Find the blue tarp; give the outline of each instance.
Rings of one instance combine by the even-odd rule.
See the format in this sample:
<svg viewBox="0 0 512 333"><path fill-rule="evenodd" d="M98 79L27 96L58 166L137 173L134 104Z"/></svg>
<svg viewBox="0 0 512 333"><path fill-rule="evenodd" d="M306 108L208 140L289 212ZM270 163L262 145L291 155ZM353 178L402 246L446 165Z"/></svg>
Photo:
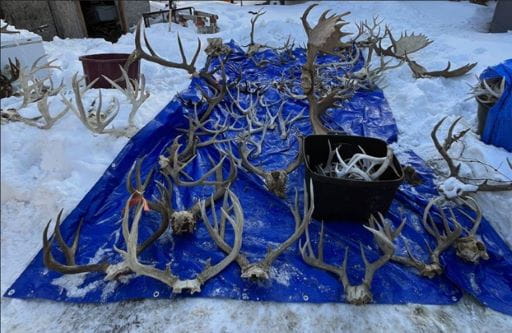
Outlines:
<svg viewBox="0 0 512 333"><path fill-rule="evenodd" d="M173 100L126 145L96 184L62 223L62 234L69 243L80 219L84 219L77 257L78 264L102 261L116 263L122 260L112 247L125 248L121 233L121 211L128 196L125 187L126 174L136 159L145 155L141 174L146 174L158 163L158 157L179 133L178 128L188 126L185 116L194 109L193 101L198 99L197 79L193 79L189 89ZM421 277L414 270L390 262L376 272L372 287L375 303L394 304L414 303L431 304L449 304L457 302L465 291L495 310L512 314L512 252L484 218L479 231L488 248L490 259L478 265L464 263L456 257L452 248L441 256L446 274L430 279ZM219 275L206 283L200 293L191 296L287 302L344 302L343 287L334 275L304 264L295 243L274 262L269 283L261 285L240 279L240 268L234 262ZM6 296L18 298L40 298L70 302L113 302L130 299L175 297L164 284L141 275L126 282L105 282L101 273L88 273L77 289L64 288L61 275L45 269L40 252L16 281L6 292ZM289 208L292 204L295 189L302 193L304 170L302 166L290 175L286 199L280 199L266 190L260 178L241 169L232 189L242 203L245 218L242 250L252 262L263 257L268 247L284 241L294 230L294 221ZM428 255L426 244L435 245L432 237L425 233L420 220L428 200L437 194L432 170L412 151L398 155L401 164L413 166L422 182L415 186L405 183L399 188L387 216L396 227L404 217L407 221L397 246L397 253L405 254L405 239L424 261ZM189 236L173 236L169 231L141 255L141 260L163 269L169 262L174 273L183 278L193 278L203 267L209 257L214 264L224 257L210 238L204 226L200 222L195 233ZM352 134L379 137L391 143L397 140L397 126L381 90L358 92L353 99L328 114L325 120L332 127ZM375 260L379 254L372 237L359 223L341 222L325 224L325 258L334 265L341 262L345 247L349 247L349 279L356 285L365 273L359 251L359 241L363 243L369 260ZM233 51L226 63L228 78L233 80L238 70L242 69L244 79L266 83L280 79L283 74L298 78L297 68L304 60L304 49L295 49L293 58L267 51L257 54L255 59L267 59L271 63L260 69L232 42ZM283 141L277 131L268 132L262 153L255 162L270 170L284 167L295 157L297 150L297 133L311 134L309 119L303 119L294 124L295 133ZM212 190L204 187L188 188L175 187L173 206L177 209L185 209L198 199L209 196ZM186 171L196 177L209 168L207 153L215 154L214 148L210 146L198 150L198 156ZM144 239L158 227L160 219L156 213L147 212L141 222L140 239ZM287 99L284 116L298 114L308 106L299 100ZM271 88L265 92L266 101L273 101L280 92ZM313 221L310 226L313 242L317 242L318 221ZM157 192L152 183L146 191L148 198ZM63 254L54 248L53 255L62 261ZM326 56L318 60L325 63L333 59ZM212 116L222 118L222 112L216 110ZM459 214L461 222L467 225L466 217ZM228 233L227 240L231 242L232 235ZM271 107L274 114L278 104ZM266 112L258 107L258 114Z"/></svg>
<svg viewBox="0 0 512 333"><path fill-rule="evenodd" d="M500 98L488 112L485 125L482 136L482 140L486 143L496 145L494 146L502 147L512 152L512 59L508 59L502 63L493 67L489 67L481 74L480 79L481 80L496 78L505 78L505 89Z"/></svg>

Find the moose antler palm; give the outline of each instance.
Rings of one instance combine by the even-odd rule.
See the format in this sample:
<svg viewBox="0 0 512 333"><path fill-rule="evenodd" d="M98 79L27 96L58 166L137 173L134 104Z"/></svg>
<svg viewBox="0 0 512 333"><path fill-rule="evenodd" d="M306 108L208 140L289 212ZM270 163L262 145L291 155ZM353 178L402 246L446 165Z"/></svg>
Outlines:
<svg viewBox="0 0 512 333"><path fill-rule="evenodd" d="M334 54L350 45L341 42L341 38L350 34L341 30L347 23L342 18L351 13L347 12L342 14L327 16L329 11L325 11L319 19L317 25L312 28L308 22L307 17L310 12L317 4L313 4L306 9L301 19L308 38L307 46L306 61L302 69L301 83L304 93L307 97L310 109L310 118L313 128L315 134L325 134L330 131L322 124L320 117L338 100L342 100L352 96L355 88L351 82L344 86L334 88L323 96L318 98L316 88L316 76L315 61L319 52Z"/></svg>

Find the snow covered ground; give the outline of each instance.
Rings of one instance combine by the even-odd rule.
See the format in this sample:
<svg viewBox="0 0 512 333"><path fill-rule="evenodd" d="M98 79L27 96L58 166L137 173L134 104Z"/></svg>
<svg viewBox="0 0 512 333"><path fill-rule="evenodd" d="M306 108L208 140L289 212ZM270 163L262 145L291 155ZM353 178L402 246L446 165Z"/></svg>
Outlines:
<svg viewBox="0 0 512 333"><path fill-rule="evenodd" d="M512 329L512 318L482 307L469 297L464 297L460 303L450 306L402 305L373 305L358 307L342 304L284 304L210 299L150 300L104 305L79 305L40 301L26 301L2 298L1 328L6 332L61 331L131 332L136 331L237 331L241 328L251 331L355 331L370 329L377 331L506 331ZM461 2L443 2L325 1L310 15L312 20L317 18L325 7L337 12L351 11L348 21L355 22L378 15L397 33L404 30L424 33L435 42L414 57L429 69L443 68L449 59L454 66L479 62L471 74L455 79L414 79L405 65L386 74L384 91L397 121L400 133L397 149L412 149L427 161L439 158L430 139L431 128L442 117L449 115L449 121L463 115L463 124L476 128L476 103L467 99L470 85L476 82L475 74L512 56L512 33L500 34L485 33L494 9ZM126 143L128 139L93 135L70 113L50 130L40 130L17 122L1 126L1 289L2 295L41 247L41 234L46 222L62 207L66 213L75 207ZM133 47L133 34L128 34L114 44L98 39L56 39L43 44L50 58L56 58L63 71L59 74L69 88L72 74L82 71L78 55L107 52L130 52ZM146 76L151 96L139 111L136 121L140 127L153 118L174 95L189 84L189 78L184 71L174 70L143 62L142 71ZM281 45L290 33L300 45L306 39L299 19L307 4L289 6L267 6L267 13L257 22L256 41L272 45ZM199 9L218 14L221 32L214 36L244 44L249 40L250 16L247 12L262 7L232 5L222 2L187 2ZM148 35L156 52L164 57L178 59L176 39L178 30L189 54L193 53L197 36L193 28L173 26L170 33L166 24L157 24L148 29ZM507 241L512 244L509 210L512 205L512 193L478 195L484 214ZM507 169L505 159L512 156L504 150L483 144L472 133L467 136L467 155L493 165L512 178L512 171ZM125 101L115 125L122 126L126 121L129 106ZM2 108L19 105L19 98L2 99ZM64 106L56 96L49 100L57 111ZM104 90L104 98L115 95L124 101L118 92ZM480 176L485 175L485 170L474 167L473 171ZM207 35L200 35L204 48L207 44ZM198 61L199 65L203 64L206 56L202 53Z"/></svg>

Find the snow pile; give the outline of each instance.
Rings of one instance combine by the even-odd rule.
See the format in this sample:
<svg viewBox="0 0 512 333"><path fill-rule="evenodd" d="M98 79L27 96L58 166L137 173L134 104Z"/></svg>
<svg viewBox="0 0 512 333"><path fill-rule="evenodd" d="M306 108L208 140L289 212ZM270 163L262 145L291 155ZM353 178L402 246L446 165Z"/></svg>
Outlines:
<svg viewBox="0 0 512 333"><path fill-rule="evenodd" d="M459 180L453 177L451 177L443 181L439 186L439 191L444 194L445 198L452 199L459 197L462 193L467 192L476 192L478 188L477 186L463 183Z"/></svg>
<svg viewBox="0 0 512 333"><path fill-rule="evenodd" d="M483 308L467 297L455 306L376 306L356 307L343 304L325 304L321 305L258 303L204 299L184 299L176 302L151 300L107 305L73 305L47 302L30 302L2 298L2 328L7 331L50 330L124 330L131 331L166 328L172 330L217 330L234 331L241 326L257 331L273 329L282 331L341 330L359 330L370 328L381 330L470 330L481 326L488 330L505 330L512 327L509 317ZM347 20L355 22L379 15L396 34L404 30L425 34L435 42L418 53L414 59L429 69L443 68L449 59L455 67L478 60L478 65L468 76L452 79L414 79L406 65L385 74L382 84L399 128L399 141L394 150L412 149L424 159L446 169L430 138L430 131L435 123L448 114L450 123L457 116L464 116L464 125L476 128L476 102L467 99L470 86L477 82L474 75L512 55L512 34L487 34L486 28L492 17L493 8L458 2L323 2L310 16L314 22L325 8L337 12L352 11ZM1 138L1 220L1 290L3 294L41 247L41 235L46 222L63 207L66 216L88 191L127 142L126 138L91 134L73 115L68 114L50 130L41 130L18 123L2 125ZM63 69L58 75L69 91L71 79L75 72L82 73L82 66L78 59L79 55L109 52L130 53L133 49L134 34L126 34L115 45L100 39L56 39L44 44L47 53ZM171 69L143 61L140 69L147 79L147 87L151 95L138 112L135 123L141 127L155 116L175 94L188 86L190 78L184 71ZM307 4L288 6L269 6L256 25L255 42L281 46L291 34L298 46L307 40L299 19ZM233 39L243 46L249 42L249 10L258 10L262 6L242 6L219 2L186 1L186 5L219 15L220 33L213 35L199 35L204 50L207 38L220 37L226 41ZM512 155L504 150L483 144L474 134L464 136L465 156L492 166L487 168L468 162L462 168L470 168L474 178L496 176L496 169L508 177L512 176L506 162ZM167 24L154 24L147 31L152 47L161 57L178 60L177 33L179 33L190 59L196 47L197 35L193 26L185 28L173 24L170 32ZM486 193L476 196L485 215L508 242L512 244L509 212L512 201L511 193ZM122 103L116 127L126 124L130 104ZM19 98L2 99L2 108L15 107L21 102ZM125 101L116 90L102 89L105 101L115 96ZM80 287L79 281L56 281L62 286ZM288 277L273 271L278 283L288 283ZM58 96L49 100L58 109L63 106ZM196 66L201 67L207 57L202 51ZM23 111L29 114L36 113L33 105Z"/></svg>
<svg viewBox="0 0 512 333"><path fill-rule="evenodd" d="M27 30L21 29L17 29L11 25L7 25L6 30L9 32L19 32L17 33L0 33L1 38L0 39L2 44L10 44L13 42L30 39L33 40L41 40L41 37L37 34ZM4 19L0 19L0 26L3 27L8 23L3 20Z"/></svg>

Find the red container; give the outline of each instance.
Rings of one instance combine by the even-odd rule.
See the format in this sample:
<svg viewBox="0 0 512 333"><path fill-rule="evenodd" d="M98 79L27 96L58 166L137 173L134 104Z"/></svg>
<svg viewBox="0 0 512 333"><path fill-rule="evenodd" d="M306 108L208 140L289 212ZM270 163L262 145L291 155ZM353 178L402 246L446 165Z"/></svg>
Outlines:
<svg viewBox="0 0 512 333"><path fill-rule="evenodd" d="M92 88L112 88L111 84L102 77L102 74L111 79L115 80L122 77L122 73L119 66L124 66L130 55L131 54L111 53L107 53L105 54L97 54L81 56L79 59L82 63L87 84L98 78L100 79L94 84ZM140 69L140 62L137 58L128 68L128 75L130 78L138 81ZM125 82L122 78L118 83L121 87L125 88Z"/></svg>

